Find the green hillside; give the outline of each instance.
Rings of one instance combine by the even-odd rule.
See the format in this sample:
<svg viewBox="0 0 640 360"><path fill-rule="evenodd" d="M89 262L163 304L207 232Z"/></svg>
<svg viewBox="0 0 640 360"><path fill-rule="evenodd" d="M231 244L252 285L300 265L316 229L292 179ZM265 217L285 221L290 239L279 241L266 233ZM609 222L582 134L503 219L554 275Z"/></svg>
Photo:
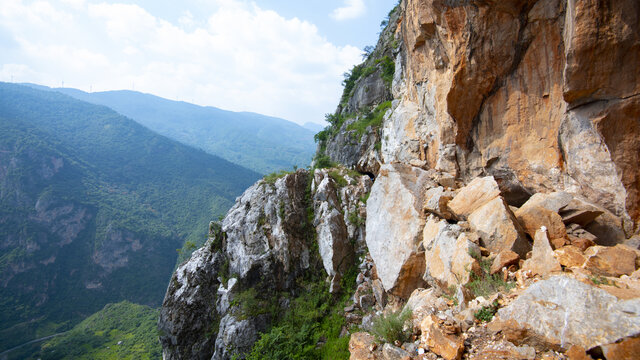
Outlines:
<svg viewBox="0 0 640 360"><path fill-rule="evenodd" d="M132 91L115 91L88 93L76 89L60 88L55 90L84 101L107 106L160 134L181 142L204 150L232 162L264 174L284 169L290 169L294 166L304 167L309 164L317 148L313 138L315 132L291 122L281 119L248 112L231 112L212 107L203 107L183 102L167 100L156 96Z"/></svg>
<svg viewBox="0 0 640 360"><path fill-rule="evenodd" d="M0 352L30 340L65 330L110 302L125 300L155 306L160 304L178 255L177 250L185 243L203 243L208 222L227 211L236 197L260 176L256 173L159 135L108 108L83 102L55 92L42 91L23 86L0 83L0 231Z"/></svg>
<svg viewBox="0 0 640 360"><path fill-rule="evenodd" d="M123 360L149 360L162 358L161 347L156 335L156 325L158 314L158 310L124 301L119 303L109 304L74 327L69 331L32 347L25 346L12 352L10 359L37 359L48 360L69 359L106 360L114 359Z"/></svg>

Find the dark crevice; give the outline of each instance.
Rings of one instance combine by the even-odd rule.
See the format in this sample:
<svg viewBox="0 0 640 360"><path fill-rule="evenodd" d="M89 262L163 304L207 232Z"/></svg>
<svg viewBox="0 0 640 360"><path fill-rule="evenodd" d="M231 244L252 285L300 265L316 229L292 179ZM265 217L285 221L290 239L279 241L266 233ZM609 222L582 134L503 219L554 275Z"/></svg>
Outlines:
<svg viewBox="0 0 640 360"><path fill-rule="evenodd" d="M628 96L622 97L615 97L595 99L589 99L583 102L580 102L572 106L568 106L567 111L570 111L575 110L579 108L584 107L598 103L603 102L618 101L627 100L635 97L640 96L640 93L636 93L638 94L633 94Z"/></svg>

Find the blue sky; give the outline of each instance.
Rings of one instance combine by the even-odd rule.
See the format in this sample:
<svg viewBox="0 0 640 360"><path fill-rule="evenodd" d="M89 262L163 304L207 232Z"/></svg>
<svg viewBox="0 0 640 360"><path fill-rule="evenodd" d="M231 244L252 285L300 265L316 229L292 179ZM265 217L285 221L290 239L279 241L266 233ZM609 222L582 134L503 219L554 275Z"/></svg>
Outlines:
<svg viewBox="0 0 640 360"><path fill-rule="evenodd" d="M361 60L361 49L376 42L380 24L397 0L337 0L333 1L249 0L196 0L174 1L138 0L1 0L0 6L0 81L32 82L55 87L62 86L95 91L132 89L174 99L236 111L251 111L284 118L301 124L307 121L321 123L325 113L334 111L340 95L342 74Z"/></svg>

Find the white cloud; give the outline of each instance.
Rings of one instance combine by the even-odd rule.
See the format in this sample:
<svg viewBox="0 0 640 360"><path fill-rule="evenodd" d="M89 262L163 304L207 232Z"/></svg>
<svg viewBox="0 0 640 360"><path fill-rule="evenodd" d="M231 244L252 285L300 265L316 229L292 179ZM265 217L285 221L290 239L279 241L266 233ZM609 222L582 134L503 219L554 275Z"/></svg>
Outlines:
<svg viewBox="0 0 640 360"><path fill-rule="evenodd" d="M8 3L0 9L0 24L18 45L11 58L0 59L0 80L9 81L12 75L17 82L34 82L57 87L63 80L67 86L88 90L132 89L162 96L237 111L251 111L285 118L300 123L323 120L323 114L334 110L340 97L342 73L360 60L361 49L350 46L339 47L328 42L313 24L295 18L287 19L272 11L264 10L254 4L239 0L218 0L216 9L202 22L193 21L193 14L187 13L175 24L154 16L140 6L129 4L85 4L81 1L60 0L66 4L71 3L80 5L71 7L52 0L29 3L19 0L2 0Z"/></svg>
<svg viewBox="0 0 640 360"><path fill-rule="evenodd" d="M330 16L334 19L340 21L354 19L364 15L366 8L363 0L345 0L345 6L334 9Z"/></svg>

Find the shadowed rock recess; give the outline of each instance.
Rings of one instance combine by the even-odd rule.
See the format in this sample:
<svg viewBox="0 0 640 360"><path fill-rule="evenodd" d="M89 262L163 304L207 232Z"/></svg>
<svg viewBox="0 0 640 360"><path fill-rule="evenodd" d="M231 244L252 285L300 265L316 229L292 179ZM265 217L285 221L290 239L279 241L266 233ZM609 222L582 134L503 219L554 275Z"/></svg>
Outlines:
<svg viewBox="0 0 640 360"><path fill-rule="evenodd" d="M327 306L339 307L341 332L315 336L305 347L318 353L290 351L286 356L366 359L637 359L640 345L640 4L635 0L547 0L481 1L402 0L390 13L378 44L365 61L348 72L344 93L335 113L327 117L330 125L315 136L319 146L311 170L266 177L244 193L220 225L213 223L208 243L177 269L168 288L159 324L165 359L278 358L270 348L292 334L272 332L288 314L298 309L310 273L336 298L344 297L347 302L331 301L318 310L328 315ZM334 357L316 355L331 344Z"/></svg>

